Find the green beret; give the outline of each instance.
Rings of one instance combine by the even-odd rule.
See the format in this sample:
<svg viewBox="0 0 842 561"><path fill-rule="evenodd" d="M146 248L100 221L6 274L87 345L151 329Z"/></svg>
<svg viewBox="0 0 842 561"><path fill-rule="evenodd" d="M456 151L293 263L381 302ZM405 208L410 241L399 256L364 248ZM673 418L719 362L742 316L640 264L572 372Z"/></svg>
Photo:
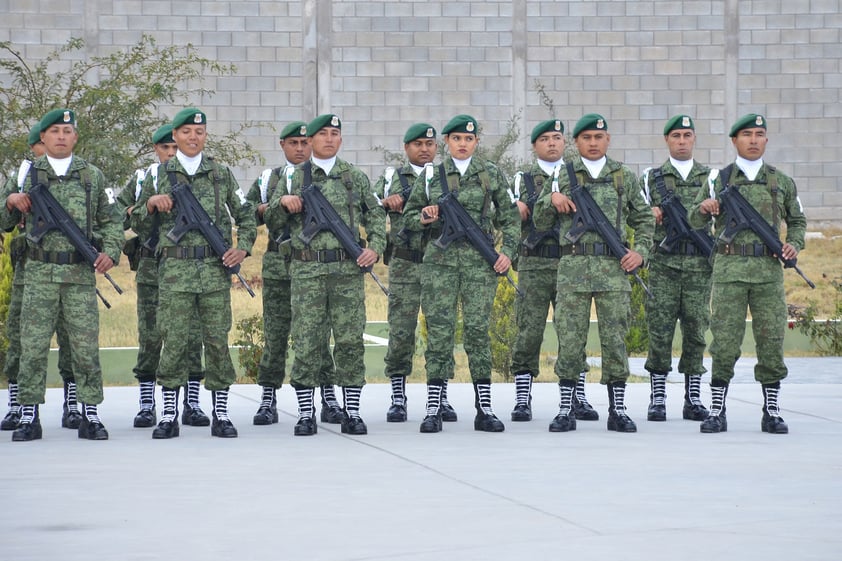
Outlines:
<svg viewBox="0 0 842 561"><path fill-rule="evenodd" d="M28 146L33 146L41 142L40 135L41 130L40 129L40 122L32 126L29 133L28 138Z"/></svg>
<svg viewBox="0 0 842 561"><path fill-rule="evenodd" d="M682 115L677 115L668 120L664 128L664 136L667 136L672 131L678 129L686 129L695 130L693 119L690 116L681 114Z"/></svg>
<svg viewBox="0 0 842 561"><path fill-rule="evenodd" d="M193 107L188 107L178 112L173 119L172 124L173 129L176 129L184 125L190 125L207 124L207 118L204 112L197 108Z"/></svg>
<svg viewBox="0 0 842 561"><path fill-rule="evenodd" d="M552 119L541 122L533 129L531 135L531 143L534 144L538 138L543 134L550 131L564 133L564 125L559 119Z"/></svg>
<svg viewBox="0 0 842 561"><path fill-rule="evenodd" d="M735 137L739 131L748 128L760 127L766 130L767 126L765 117L761 115L753 113L750 113L742 117L735 122L730 130L729 137Z"/></svg>
<svg viewBox="0 0 842 561"><path fill-rule="evenodd" d="M281 132L279 138L282 140L291 137L307 137L307 124L302 121L294 121L285 126Z"/></svg>
<svg viewBox="0 0 842 561"><path fill-rule="evenodd" d="M454 132L459 133L465 133L478 134L478 125L476 120L470 115L461 114L452 118L445 126L442 130L442 134L449 134Z"/></svg>
<svg viewBox="0 0 842 561"><path fill-rule="evenodd" d="M307 132L307 136L312 137L321 129L327 127L331 127L341 129L341 120L336 114L323 114L314 119L306 126Z"/></svg>
<svg viewBox="0 0 842 561"><path fill-rule="evenodd" d="M175 143L172 135L173 127L171 124L165 124L160 127L156 130L152 136L152 140L153 144Z"/></svg>
<svg viewBox="0 0 842 561"><path fill-rule="evenodd" d="M427 123L416 123L409 127L406 132L403 139L404 144L406 144L420 138L427 138L436 139L436 129Z"/></svg>
<svg viewBox="0 0 842 561"><path fill-rule="evenodd" d="M603 116L595 113L590 113L585 115L577 122L573 131L573 137L575 138L582 132L588 130L592 130L607 131L607 123Z"/></svg>
<svg viewBox="0 0 842 561"><path fill-rule="evenodd" d="M55 124L68 124L76 126L76 119L74 111L67 109L56 109L49 112L43 116L39 124L39 133L47 130L51 126Z"/></svg>

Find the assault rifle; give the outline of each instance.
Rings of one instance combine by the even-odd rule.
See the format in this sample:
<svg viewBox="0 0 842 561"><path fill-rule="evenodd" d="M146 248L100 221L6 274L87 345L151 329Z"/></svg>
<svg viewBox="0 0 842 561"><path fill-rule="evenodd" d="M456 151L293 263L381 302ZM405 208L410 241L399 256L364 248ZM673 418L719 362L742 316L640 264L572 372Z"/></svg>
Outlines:
<svg viewBox="0 0 842 561"><path fill-rule="evenodd" d="M33 185L28 192L32 204L31 219L33 226L26 238L39 246L44 235L52 230L57 230L65 236L88 264L93 266L100 252L90 241L79 226L70 216L64 208L55 198L46 185L39 183ZM110 275L106 272L104 276L120 295L123 291ZM107 308L111 307L109 303L96 288L97 294Z"/></svg>
<svg viewBox="0 0 842 561"><path fill-rule="evenodd" d="M575 244L585 232L590 231L596 232L603 240L608 247L612 255L619 260L630 250L623 245L618 233L611 224L602 210L590 194L577 180L571 164L567 164L568 175L570 180L571 196L576 208L573 218L573 226L563 237L568 241ZM638 273L639 267L628 273L633 275L645 291L648 297L654 297L651 292Z"/></svg>
<svg viewBox="0 0 842 561"><path fill-rule="evenodd" d="M438 248L445 249L454 241L464 238L474 247L492 268L496 263L500 255L495 249L493 243L478 226L451 191L441 195L438 202L440 217L443 223L441 236L432 242ZM505 275L507 280L514 288L519 296L523 294L509 272L499 273L494 272L499 276Z"/></svg>
<svg viewBox="0 0 842 561"><path fill-rule="evenodd" d="M702 229L693 229L690 225L687 218L687 211L674 191L667 190L664 182L662 170L658 168L653 171L653 176L658 190L662 197L660 207L666 218L664 224L666 231L666 236L659 245L667 252L672 252L676 244L683 239L689 240L705 257L709 257L713 251L714 243L711 237Z"/></svg>
<svg viewBox="0 0 842 561"><path fill-rule="evenodd" d="M355 260L362 254L363 249L358 240L358 236L355 236L317 186L311 184L303 187L301 195L304 202L304 209L305 213L302 232L298 236L301 241L309 245L317 234L322 231L330 231L339 241L345 251ZM368 272L387 297L392 294L382 283L374 271L372 266L367 267L361 267L363 274Z"/></svg>
<svg viewBox="0 0 842 561"><path fill-rule="evenodd" d="M731 243L736 234L743 230L749 229L759 236L762 241L771 252L775 256L782 262L785 268L793 268L806 282L814 290L815 285L800 269L797 265L797 258L785 259L782 256L783 245L777 233L751 204L747 201L739 191L737 185L726 185L720 194L726 217L726 226L718 238L727 243Z"/></svg>
<svg viewBox="0 0 842 561"><path fill-rule="evenodd" d="M165 235L168 239L177 245L185 234L192 230L197 230L206 240L214 253L221 258L230 248L220 230L211 219L207 212L201 205L188 185L184 183L173 184L171 194L178 211L175 226ZM236 275L251 297L255 297L255 293L240 272L240 264L231 267L222 265L226 273Z"/></svg>

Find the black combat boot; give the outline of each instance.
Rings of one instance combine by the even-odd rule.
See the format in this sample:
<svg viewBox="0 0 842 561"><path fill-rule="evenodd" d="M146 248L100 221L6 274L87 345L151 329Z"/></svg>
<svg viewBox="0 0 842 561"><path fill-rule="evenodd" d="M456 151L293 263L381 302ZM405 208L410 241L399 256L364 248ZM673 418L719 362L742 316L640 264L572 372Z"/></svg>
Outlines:
<svg viewBox="0 0 842 561"><path fill-rule="evenodd" d="M139 411L134 418L133 425L136 428L146 428L155 426L157 419L155 407L155 381L153 377L152 379L139 380Z"/></svg>
<svg viewBox="0 0 842 561"><path fill-rule="evenodd" d="M8 387L8 403L9 409L7 413L0 423L0 430L5 431L12 431L18 428L21 417L21 406L18 400L18 384L15 382L9 382Z"/></svg>
<svg viewBox="0 0 842 561"><path fill-rule="evenodd" d="M420 433L434 433L441 432L442 428L441 407L441 397L443 381L439 379L429 380L427 387L427 400L425 417L422 421L420 428Z"/></svg>
<svg viewBox="0 0 842 561"><path fill-rule="evenodd" d="M185 388L182 417L181 420L182 424L190 426L203 427L211 425L211 420L203 411L200 406L199 399L200 401L201 378L191 376Z"/></svg>
<svg viewBox="0 0 842 561"><path fill-rule="evenodd" d="M179 428L177 407L179 388L172 389L162 386L161 390L162 398L162 415L160 421L152 433L152 439L168 439L179 436L180 429Z"/></svg>
<svg viewBox="0 0 842 561"><path fill-rule="evenodd" d="M108 440L109 436L103 424L98 416L97 405L89 404L83 404L84 413L78 429L78 438L90 440Z"/></svg>
<svg viewBox="0 0 842 561"><path fill-rule="evenodd" d="M778 400L780 388L780 381L769 384L762 384L762 390L764 399L763 412L761 427L762 432L774 434L788 434L788 426L780 415L780 410L778 404Z"/></svg>
<svg viewBox="0 0 842 561"><path fill-rule="evenodd" d="M320 387L321 395L321 405L320 420L325 423L332 424L340 424L345 420L345 415L335 393L334 385L323 385Z"/></svg>
<svg viewBox="0 0 842 561"><path fill-rule="evenodd" d="M276 387L266 385L262 387L262 393L261 402L257 411L253 418L253 424L261 426L274 424L279 422L279 416L277 410Z"/></svg>
<svg viewBox="0 0 842 561"><path fill-rule="evenodd" d="M573 398L573 414L577 420L590 421L595 421L599 420L599 414L588 401L586 396L585 389L586 371L579 374Z"/></svg>
<svg viewBox="0 0 842 561"><path fill-rule="evenodd" d="M708 417L700 423L700 432L705 433L718 433L727 431L726 405L725 405L728 389L728 382L720 380L712 380L710 385L711 393L711 406Z"/></svg>
<svg viewBox="0 0 842 561"><path fill-rule="evenodd" d="M407 421L407 416L406 380L405 376L396 375L390 377L391 387L391 404L387 412L386 417L386 422L403 422Z"/></svg>
<svg viewBox="0 0 842 561"><path fill-rule="evenodd" d="M685 374L685 386L684 403L682 415L685 420L703 421L707 418L709 413L702 403L701 398L701 375L691 375Z"/></svg>
<svg viewBox="0 0 842 561"><path fill-rule="evenodd" d="M38 405L22 405L20 421L17 427L12 434L12 441L30 441L42 438L42 428L40 422Z"/></svg>
<svg viewBox="0 0 842 561"><path fill-rule="evenodd" d="M64 397L63 412L61 420L61 427L75 430L79 429L83 419L83 416L78 409L76 384L74 380L69 380L64 382Z"/></svg>
<svg viewBox="0 0 842 561"><path fill-rule="evenodd" d="M667 373L663 372L650 371L650 402L648 407L647 416L647 421L666 421L666 408L665 406Z"/></svg>
<svg viewBox="0 0 842 561"><path fill-rule="evenodd" d="M359 409L362 386L342 386L345 418L341 424L341 432L345 434L356 435L367 435L367 427L360 415Z"/></svg>
<svg viewBox="0 0 842 561"><path fill-rule="evenodd" d="M533 376L531 372L523 372L515 374L516 403L511 414L511 420L517 422L526 422L532 420L531 399L531 392L533 381Z"/></svg>
<svg viewBox="0 0 842 561"><path fill-rule="evenodd" d="M559 412L552 421L549 426L549 432L567 432L576 430L576 418L572 410L573 396L575 392L575 382L571 380L564 380L559 383L560 404L559 402Z"/></svg>
<svg viewBox="0 0 842 561"><path fill-rule="evenodd" d="M477 431L490 432L503 432L505 429L504 424L497 418L492 409L491 402L491 379L484 379L474 382L475 398L475 407L477 412L474 422L474 428Z"/></svg>
<svg viewBox="0 0 842 561"><path fill-rule="evenodd" d="M632 433L637 431L635 422L626 414L626 410L624 402L624 397L626 386L625 382L612 382L607 385L609 400L609 415L607 423L608 430L627 433Z"/></svg>
<svg viewBox="0 0 842 561"><path fill-rule="evenodd" d="M225 389L212 391L212 400L213 408L212 413L213 419L211 427L211 435L216 437L227 438L234 438L238 437L238 432L228 415L228 404L229 388Z"/></svg>
<svg viewBox="0 0 842 561"><path fill-rule="evenodd" d="M314 400L315 388L300 386L293 383L296 393L298 404L299 419L294 427L294 436L311 436L317 433L317 425L315 417L315 411Z"/></svg>

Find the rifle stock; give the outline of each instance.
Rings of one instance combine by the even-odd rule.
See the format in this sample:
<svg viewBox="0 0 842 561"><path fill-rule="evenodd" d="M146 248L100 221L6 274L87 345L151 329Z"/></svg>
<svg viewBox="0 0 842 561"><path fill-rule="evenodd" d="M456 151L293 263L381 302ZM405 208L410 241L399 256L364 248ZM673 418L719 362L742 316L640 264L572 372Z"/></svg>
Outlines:
<svg viewBox="0 0 842 561"><path fill-rule="evenodd" d="M33 226L27 236L30 241L40 245L44 235L52 230L57 230L65 236L88 264L93 266L100 253L49 190L46 185L40 183L31 186L28 193L32 204L31 219ZM123 291L110 275L106 272L104 276L120 295ZM110 305L97 290L98 295L110 309Z"/></svg>
<svg viewBox="0 0 842 561"><path fill-rule="evenodd" d="M659 190L666 194L662 199L660 206L666 219L664 223L666 235L659 246L667 252L672 252L676 244L683 239L687 239L700 251L701 255L709 258L714 248L714 243L712 239L704 230L691 228L687 216L687 211L676 194L672 191L667 191L665 187L662 173L660 167L652 173Z"/></svg>
<svg viewBox="0 0 842 561"><path fill-rule="evenodd" d="M720 194L726 217L726 226L719 238L727 243L731 243L738 232L749 228L755 233L778 260L782 262L785 268L793 268L813 290L815 285L801 270L797 265L797 258L785 259L782 256L783 245L777 233L760 214L743 196L736 185L726 185Z"/></svg>
<svg viewBox="0 0 842 561"><path fill-rule="evenodd" d="M205 238L212 250L220 259L230 248L222 233L196 198L190 187L182 182L172 186L171 195L178 210L175 225L165 236L174 243L178 244L185 234L192 230L196 230ZM255 297L255 293L240 272L240 264L231 267L222 265L226 273L236 275L239 280L251 297Z"/></svg>
<svg viewBox="0 0 842 561"><path fill-rule="evenodd" d="M334 235L348 254L355 260L362 254L363 250L357 239L318 187L312 184L304 187L301 194L304 204L304 211L303 228L298 237L303 242L309 246L315 236L322 231L329 231ZM360 268L363 273L368 273L376 283L387 296L391 295L390 291L382 283L371 266Z"/></svg>

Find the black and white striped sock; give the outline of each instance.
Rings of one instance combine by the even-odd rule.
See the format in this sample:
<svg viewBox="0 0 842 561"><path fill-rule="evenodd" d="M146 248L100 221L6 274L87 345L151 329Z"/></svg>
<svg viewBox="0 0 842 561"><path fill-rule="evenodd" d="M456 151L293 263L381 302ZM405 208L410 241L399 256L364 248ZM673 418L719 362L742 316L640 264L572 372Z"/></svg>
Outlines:
<svg viewBox="0 0 842 561"><path fill-rule="evenodd" d="M150 410L154 408L155 404L155 383L153 379L152 381L139 381L139 405L141 410Z"/></svg>
<svg viewBox="0 0 842 561"><path fill-rule="evenodd" d="M531 373L527 372L525 373L519 373L515 375L516 404L521 405L529 405L531 394L531 390L533 382L533 377Z"/></svg>
<svg viewBox="0 0 842 561"><path fill-rule="evenodd" d="M405 389L406 385L406 377L402 376L394 376L390 377L392 397L392 404L401 406L405 405L406 399Z"/></svg>
<svg viewBox="0 0 842 561"><path fill-rule="evenodd" d="M487 415L494 415L491 404L491 384L490 380L482 380L474 383L477 408Z"/></svg>
<svg viewBox="0 0 842 561"><path fill-rule="evenodd" d="M332 384L328 385L322 385L320 388L322 401L330 407L336 407L341 408L341 406L336 395L334 386Z"/></svg>
<svg viewBox="0 0 842 561"><path fill-rule="evenodd" d="M586 372L581 372L577 381L575 389L575 397L577 402L581 404L589 404L585 392Z"/></svg>
<svg viewBox="0 0 842 561"><path fill-rule="evenodd" d="M179 390L167 388L162 386L161 390L162 396L163 407L161 419L161 422L174 422L178 416L177 403Z"/></svg>
<svg viewBox="0 0 842 561"><path fill-rule="evenodd" d="M64 384L65 407L69 410L78 410L77 393L77 386L75 381L66 381Z"/></svg>
<svg viewBox="0 0 842 561"><path fill-rule="evenodd" d="M189 379L187 385L187 395L185 396L186 402L191 408L200 408L200 401L201 379Z"/></svg>
<svg viewBox="0 0 842 561"><path fill-rule="evenodd" d="M276 389L272 386L262 386L262 393L260 407L264 407L271 408L276 402Z"/></svg>
<svg viewBox="0 0 842 561"><path fill-rule="evenodd" d="M97 405L93 404L83 404L84 413L86 418L89 423L102 423L98 415Z"/></svg>
<svg viewBox="0 0 842 561"><path fill-rule="evenodd" d="M220 421L225 421L230 420L228 414L228 401L229 389L217 390L212 392L213 412L214 418Z"/></svg>
<svg viewBox="0 0 842 561"><path fill-rule="evenodd" d="M360 406L360 399L362 387L358 386L343 386L342 389L345 410L349 417L361 418L359 410Z"/></svg>
<svg viewBox="0 0 842 561"><path fill-rule="evenodd" d="M442 380L441 387L440 400L441 406L445 406L449 404L447 392L448 380Z"/></svg>
<svg viewBox="0 0 842 561"><path fill-rule="evenodd" d="M427 386L427 393L426 416L433 416L438 415L441 404L442 391L443 387L442 383L430 382Z"/></svg>
<svg viewBox="0 0 842 561"><path fill-rule="evenodd" d="M21 405L21 416L20 423L34 423L35 421L38 410L38 405Z"/></svg>
<svg viewBox="0 0 842 561"><path fill-rule="evenodd" d="M17 383L13 382L9 382L8 387L8 404L10 413L20 413L21 409L21 405L18 401L19 388Z"/></svg>
<svg viewBox="0 0 842 561"><path fill-rule="evenodd" d="M312 418L315 412L314 401L315 388L302 387L304 388L296 388L296 396L298 403L299 418Z"/></svg>

